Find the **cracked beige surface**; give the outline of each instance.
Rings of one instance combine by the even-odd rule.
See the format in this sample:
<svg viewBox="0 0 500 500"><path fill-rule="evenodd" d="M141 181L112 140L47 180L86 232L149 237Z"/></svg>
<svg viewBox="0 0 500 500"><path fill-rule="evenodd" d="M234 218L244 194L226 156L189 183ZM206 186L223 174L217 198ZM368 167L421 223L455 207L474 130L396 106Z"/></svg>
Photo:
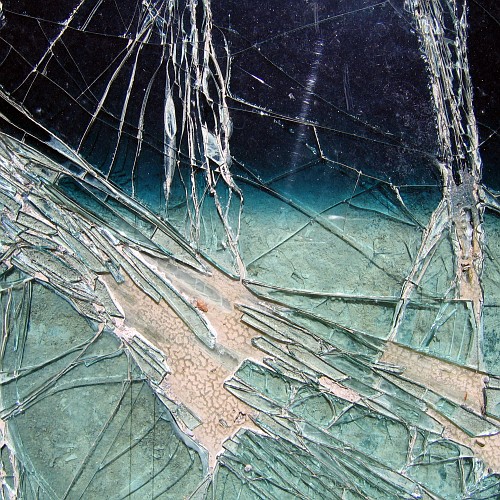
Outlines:
<svg viewBox="0 0 500 500"><path fill-rule="evenodd" d="M202 276L185 270L179 275L169 262L149 259L152 264L173 282L193 304L198 298L206 303L208 311L204 314L217 333L217 343L215 349L211 350L198 340L185 324L164 301L157 303L145 295L127 278L125 283L118 285L109 277L105 277L106 282L125 313L125 325L134 328L165 353L172 373L167 376L162 386L173 400L182 403L203 422L193 432L194 438L208 450L210 466L214 466L217 455L222 451L222 443L242 427L260 432L251 420L254 410L228 392L224 387L224 382L232 376L242 361L249 358L261 363L265 354L251 346L251 341L258 333L240 321L241 314L234 306L239 303L256 303L257 299L240 283L229 278L215 270L211 276ZM483 391L485 375L411 350L389 342L381 361L398 365L404 368L404 376L433 390L454 401L480 413L484 404ZM453 439L470 447L493 470L500 471L500 435L473 439L443 417L430 409L428 413L445 426L444 437Z"/></svg>
<svg viewBox="0 0 500 500"><path fill-rule="evenodd" d="M412 351L404 347L389 342L381 360L388 363L396 364L404 368L403 376L430 389L435 391L457 403L465 406L481 414L484 403L483 393L485 374L449 363L442 360ZM482 459L486 465L495 471L500 471L500 434L478 438L471 438L464 432L432 409L428 409L428 413L445 426L444 436L470 447L478 457Z"/></svg>
<svg viewBox="0 0 500 500"><path fill-rule="evenodd" d="M250 341L256 333L239 321L241 313L233 307L229 308L202 290L192 289L192 299L202 297L208 306L207 318L216 330L218 335L216 347L213 351L200 342L184 323L164 301L157 303L139 290L128 277L123 284L119 285L107 275L104 280L125 313L125 326L135 328L149 341L165 353L168 365L172 373L167 376L162 386L173 400L182 403L203 422L193 430L194 438L209 451L210 467L214 465L217 454L222 452L222 442L243 427L259 431L250 418L254 411L224 388L224 381L231 377L244 359L250 358L261 362L264 353L253 348ZM240 283L233 281L219 273L204 278L205 283L226 292L225 297L232 304L242 301L254 300L249 293Z"/></svg>

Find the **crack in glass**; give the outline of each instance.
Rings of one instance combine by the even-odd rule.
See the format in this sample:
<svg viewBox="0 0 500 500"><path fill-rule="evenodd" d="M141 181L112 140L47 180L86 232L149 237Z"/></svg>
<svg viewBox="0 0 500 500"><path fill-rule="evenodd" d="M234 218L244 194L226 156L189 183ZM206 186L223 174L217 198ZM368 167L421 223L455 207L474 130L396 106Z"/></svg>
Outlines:
<svg viewBox="0 0 500 500"><path fill-rule="evenodd" d="M0 306L2 310L0 393L2 495L6 498L300 498L496 498L499 494L500 368L498 351L499 195L490 174L483 179L481 154L496 144L498 124L482 122L473 105L480 89L471 76L468 34L477 18L498 24L497 12L474 0L356 0L349 2L305 1L296 6L185 0L83 0L39 5L16 0L0 2Z"/></svg>

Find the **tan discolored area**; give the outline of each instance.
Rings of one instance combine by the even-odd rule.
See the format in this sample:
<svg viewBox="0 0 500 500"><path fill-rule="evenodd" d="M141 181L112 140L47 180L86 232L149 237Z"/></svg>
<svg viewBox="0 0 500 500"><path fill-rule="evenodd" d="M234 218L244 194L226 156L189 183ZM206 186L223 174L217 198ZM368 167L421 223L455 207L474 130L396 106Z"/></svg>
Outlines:
<svg viewBox="0 0 500 500"><path fill-rule="evenodd" d="M231 377L245 358L261 362L265 354L251 345L251 339L260 334L240 322L241 313L234 306L239 303L255 304L257 300L242 284L214 270L210 277L182 268L171 262L140 255L148 264L167 279L195 306L202 304L198 309L218 335L215 349L210 349L196 337L165 301L157 303L138 289L129 278L120 286L109 277L102 277L125 314L125 327L134 328L166 355L170 373L162 386L172 399L183 404L201 420L201 425L194 429L194 438L208 450L211 467L215 464L216 457L222 450L222 443L242 427L260 432L251 420L254 410L235 397L224 388L224 382ZM381 361L403 367L405 377L479 413L482 411L483 400L484 374L433 358L389 342ZM468 436L451 422L429 409L428 413L445 426L444 436L469 446L492 470L500 471L500 435L475 439ZM327 390L350 401L358 401L360 395L322 376L319 383Z"/></svg>
<svg viewBox="0 0 500 500"><path fill-rule="evenodd" d="M355 391L351 389L346 387L341 384L330 379L328 377L322 376L319 380L320 385L332 394L338 397L354 403L358 403L362 399L360 395Z"/></svg>
<svg viewBox="0 0 500 500"><path fill-rule="evenodd" d="M403 376L415 382L419 383L459 404L466 406L478 413L482 413L484 402L483 390L485 374L452 364L439 359L428 356L389 342L387 346L381 361L398 365L404 368ZM482 459L486 465L495 471L500 471L500 434L493 436L477 438L471 438L464 432L432 409L428 409L428 413L445 426L444 436L468 446L475 452L476 456Z"/></svg>
<svg viewBox="0 0 500 500"><path fill-rule="evenodd" d="M484 374L446 362L430 356L416 352L388 341L381 361L396 364L404 368L403 376L423 385L432 390L460 404L464 404L480 414L483 401Z"/></svg>
<svg viewBox="0 0 500 500"><path fill-rule="evenodd" d="M130 279L119 285L111 277L103 277L114 298L125 314L124 326L133 328L164 353L171 372L165 380L163 387L172 399L183 404L201 420L202 424L193 430L194 438L209 451L210 465L214 465L217 454L222 451L222 442L243 427L258 430L250 418L254 411L224 388L225 379L230 378L243 360L249 358L260 361L264 354L252 347L250 340L256 334L239 321L241 314L232 305L229 309L227 304L248 300L251 296L242 285L220 274L204 276L203 281L220 291L227 291L227 301L220 302L214 296L192 288L190 297L193 301L201 297L207 306L206 317L217 332L217 344L214 350L209 349L196 337L165 301L157 303L136 287ZM161 272L161 262L156 263ZM184 283L184 295L188 291Z"/></svg>
<svg viewBox="0 0 500 500"><path fill-rule="evenodd" d="M445 422L445 426L444 437L449 438L465 445L471 448L476 456L484 461L486 467L490 469L493 472L500 472L500 433L493 436L477 438L471 438L460 429ZM440 419L437 414L431 410L429 410L429 414L438 420L443 421L442 417Z"/></svg>

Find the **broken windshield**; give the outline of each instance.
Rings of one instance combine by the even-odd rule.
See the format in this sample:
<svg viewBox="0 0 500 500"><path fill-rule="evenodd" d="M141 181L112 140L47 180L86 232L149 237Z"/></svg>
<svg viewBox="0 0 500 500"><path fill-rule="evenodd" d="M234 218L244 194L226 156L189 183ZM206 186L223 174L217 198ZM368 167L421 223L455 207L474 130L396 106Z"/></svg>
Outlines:
<svg viewBox="0 0 500 500"><path fill-rule="evenodd" d="M183 0L82 0L44 4L7 0L0 4L0 251L0 303L3 321L0 360L3 495L7 498L360 498L495 498L499 495L500 367L498 323L500 228L497 181L492 164L498 147L497 90L480 63L479 31L489 44L498 31L498 9L478 0L376 0L275 2L271 5Z"/></svg>

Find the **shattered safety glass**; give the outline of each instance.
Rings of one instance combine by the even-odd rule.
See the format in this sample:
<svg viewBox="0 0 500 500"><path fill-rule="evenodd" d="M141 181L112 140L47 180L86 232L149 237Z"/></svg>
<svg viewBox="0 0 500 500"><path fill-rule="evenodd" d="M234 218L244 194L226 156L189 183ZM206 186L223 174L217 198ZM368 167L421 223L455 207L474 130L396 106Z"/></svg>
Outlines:
<svg viewBox="0 0 500 500"><path fill-rule="evenodd" d="M500 106L499 5L493 0L46 0L4 0L0 5L0 450L2 498L9 499L397 499L499 499L500 493Z"/></svg>

